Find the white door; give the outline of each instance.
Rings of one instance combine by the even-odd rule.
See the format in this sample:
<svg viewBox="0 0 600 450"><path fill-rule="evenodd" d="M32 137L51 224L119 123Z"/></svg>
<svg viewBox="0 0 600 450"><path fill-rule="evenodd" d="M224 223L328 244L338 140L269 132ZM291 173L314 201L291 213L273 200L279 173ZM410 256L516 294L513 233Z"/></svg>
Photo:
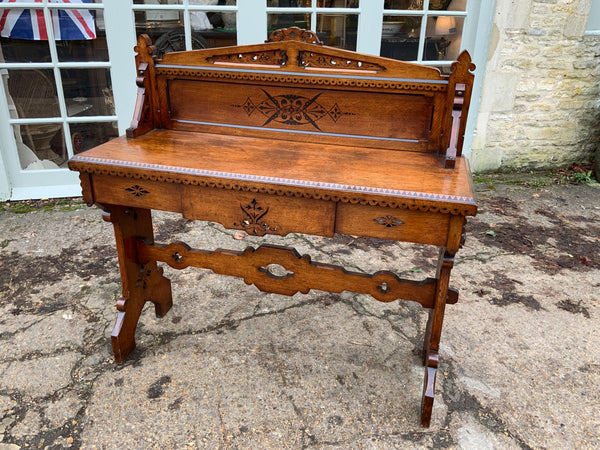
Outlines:
<svg viewBox="0 0 600 450"><path fill-rule="evenodd" d="M283 27L296 26L312 29L325 44L357 51L434 65L446 71L461 49L468 49L483 69L495 0L34 0L0 1L0 70L4 87L0 90L0 179L5 172L12 187L12 199L19 199L81 195L77 175L66 168L66 163L71 156L124 133L130 121L135 102L135 69L133 61L136 34L148 33L158 48L158 54L178 50L263 42L272 30ZM476 86L470 121L474 123L480 86ZM466 143L468 148L469 128Z"/></svg>
<svg viewBox="0 0 600 450"><path fill-rule="evenodd" d="M103 5L87 0L69 2L42 0L29 7L21 1L0 3L0 67L3 87L0 91L1 130L0 137L7 169L13 189L13 199L78 194L76 175L68 171L66 164L70 156L103 142L118 134L103 11Z"/></svg>

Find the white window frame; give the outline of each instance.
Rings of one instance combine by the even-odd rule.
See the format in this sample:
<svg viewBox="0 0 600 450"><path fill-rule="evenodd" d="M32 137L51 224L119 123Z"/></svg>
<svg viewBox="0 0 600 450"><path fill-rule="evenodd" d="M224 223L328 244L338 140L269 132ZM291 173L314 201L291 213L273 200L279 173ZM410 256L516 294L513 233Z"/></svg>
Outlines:
<svg viewBox="0 0 600 450"><path fill-rule="evenodd" d="M600 0L591 0L591 8L589 13L587 25L585 35L600 35Z"/></svg>
<svg viewBox="0 0 600 450"><path fill-rule="evenodd" d="M51 10L66 9L80 9L103 10L105 5L101 3L50 3L50 0L42 0L42 2L36 2L2 3L2 10L10 8L21 9L42 10L48 35L48 45L51 58L51 62L18 62L12 63L8 62L0 63L0 73L11 70L49 69L53 71L58 100L60 116L56 117L36 118L11 118L7 107L0 108L1 133L0 140L5 154L6 170L11 175L10 179L13 190L11 198L16 199L26 199L39 196L40 186L47 193L46 197L57 197L78 195L77 175L65 168L42 170L23 170L16 149L16 144L13 125L27 125L56 123L62 125L62 131L65 137L65 146L69 159L73 154L73 148L71 138L70 124L85 123L116 122L118 115L90 116L74 117L68 115L62 84L61 69L111 69L111 62L91 62L87 61L71 62L60 62L57 52L51 14ZM0 104L9 105L3 85L0 90Z"/></svg>

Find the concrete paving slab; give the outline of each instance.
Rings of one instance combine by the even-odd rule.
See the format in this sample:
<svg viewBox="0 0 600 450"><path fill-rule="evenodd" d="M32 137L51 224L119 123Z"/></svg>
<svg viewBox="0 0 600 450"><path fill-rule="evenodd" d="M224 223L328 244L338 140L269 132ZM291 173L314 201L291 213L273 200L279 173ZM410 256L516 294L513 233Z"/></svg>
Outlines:
<svg viewBox="0 0 600 450"><path fill-rule="evenodd" d="M419 357L426 316L420 305L409 302L384 303L353 293L332 294L314 291L289 297L263 293L239 280L198 269L164 270L173 283L174 307L163 319L157 319L150 304L144 311L137 332L138 347L124 364L113 363L109 337L116 316L115 301L121 290L111 225L101 220L100 211L76 201L0 205L0 450L26 448L227 448L424 449L600 448L600 224L600 190L599 186L552 184L535 188L524 186L522 181L496 176L478 183L480 214L469 222L467 244L458 254L451 284L460 289L460 302L447 308L432 425L429 429L418 426L423 369ZM197 248L242 250L266 242L294 247L318 261L364 271L393 270L404 278L421 279L434 273L435 248L340 236L330 239L299 235L263 238L242 237L213 223L188 221L174 214L154 213L157 242L181 240Z"/></svg>

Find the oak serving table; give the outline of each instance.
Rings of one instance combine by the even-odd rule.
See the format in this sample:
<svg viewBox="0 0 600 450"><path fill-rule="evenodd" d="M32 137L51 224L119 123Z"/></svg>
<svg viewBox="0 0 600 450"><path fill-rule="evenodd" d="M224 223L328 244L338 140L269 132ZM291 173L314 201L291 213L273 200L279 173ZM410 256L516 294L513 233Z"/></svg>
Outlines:
<svg viewBox="0 0 600 450"><path fill-rule="evenodd" d="M122 297L117 300L117 321L111 336L115 360L122 361L135 347L135 329L145 301L153 302L157 316L164 316L172 305L171 285L156 262L164 262L177 269L193 266L211 269L214 273L236 276L264 291L288 295L315 289L333 292L350 291L369 295L385 303L400 299L418 302L429 311L423 353L425 369L421 423L429 427L434 395L439 346L445 306L458 300L458 292L448 286L450 273L464 234L465 217L477 213L468 165L461 152L473 82L473 65L467 52L463 52L447 77L437 69L323 46L312 32L295 28L274 31L265 44L171 53L158 60L153 57L150 39L142 34L136 47L137 101L132 125L125 135L71 158L69 169L79 171L84 199L104 209L104 218L114 225L122 282ZM266 244L240 252L224 250L196 250L183 243L154 243L151 209L179 212L186 218L217 222L253 235L303 233L330 237L337 233L439 246L440 250L436 277L417 281L403 280L388 270L369 275L315 262L291 249ZM285 268L285 275L278 275L274 268Z"/></svg>

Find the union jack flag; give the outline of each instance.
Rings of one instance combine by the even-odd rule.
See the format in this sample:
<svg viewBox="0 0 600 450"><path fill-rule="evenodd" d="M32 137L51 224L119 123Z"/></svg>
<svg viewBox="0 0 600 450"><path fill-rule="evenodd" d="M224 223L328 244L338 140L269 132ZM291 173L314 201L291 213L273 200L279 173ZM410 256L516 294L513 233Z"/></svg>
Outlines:
<svg viewBox="0 0 600 450"><path fill-rule="evenodd" d="M0 35L7 38L37 40L48 40L48 35L43 9L31 9L5 8L0 18ZM96 38L94 19L94 11L86 9L51 9L52 26L55 40L79 40ZM71 4L92 3L94 0L49 0L50 3L62 3ZM33 0L0 0L0 4L7 3L31 2ZM34 0L35 3L42 3L42 0Z"/></svg>

